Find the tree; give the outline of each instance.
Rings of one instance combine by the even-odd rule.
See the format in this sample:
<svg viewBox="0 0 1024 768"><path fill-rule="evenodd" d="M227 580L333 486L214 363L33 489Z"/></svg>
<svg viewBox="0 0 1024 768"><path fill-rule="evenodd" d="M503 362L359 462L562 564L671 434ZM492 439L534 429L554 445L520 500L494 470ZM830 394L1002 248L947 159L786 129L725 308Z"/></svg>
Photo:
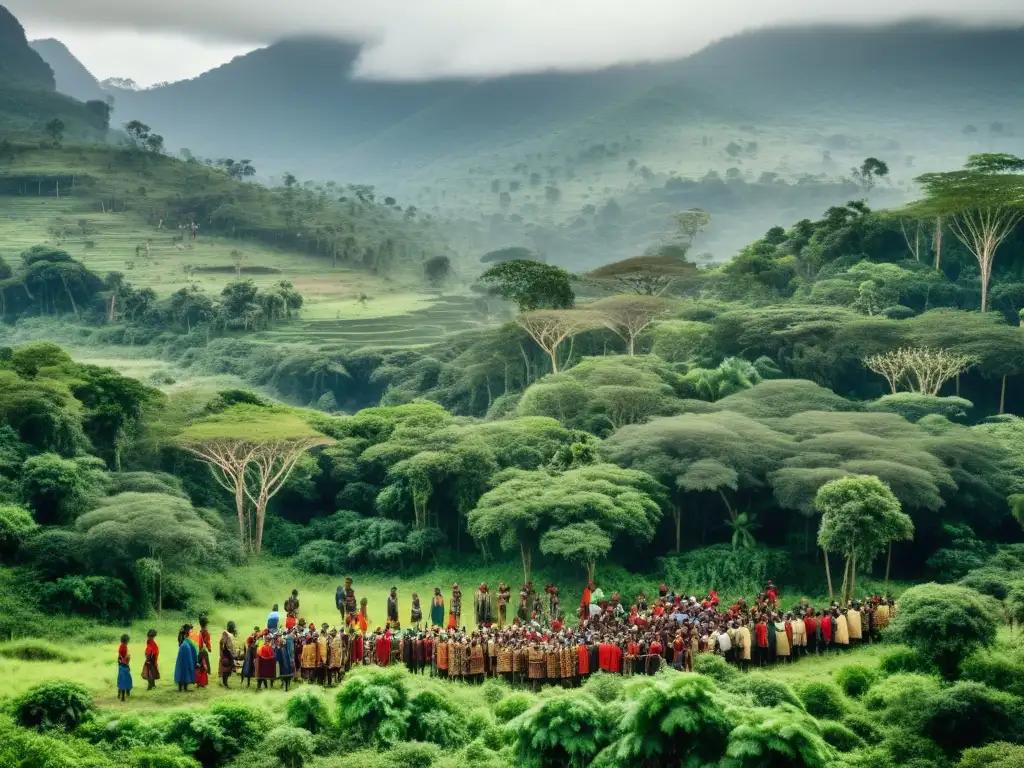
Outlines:
<svg viewBox="0 0 1024 768"><path fill-rule="evenodd" d="M876 477L868 475L852 475L830 481L820 488L815 497L815 508L823 514L818 534L818 542L828 557L828 552L841 552L847 560L841 601L844 605L855 593L856 566L866 567L891 541L911 539L913 535L913 522L901 510L899 502L888 487Z"/></svg>
<svg viewBox="0 0 1024 768"><path fill-rule="evenodd" d="M981 282L981 312L988 309L988 294L994 259L997 249L1015 229L1024 216L1024 159L1007 154L981 154L970 156L963 170L949 172L924 174L916 179L925 193L925 198L910 208L918 214L945 218L953 234L978 260Z"/></svg>
<svg viewBox="0 0 1024 768"><path fill-rule="evenodd" d="M88 508L102 490L102 461L90 457L68 460L51 453L43 453L27 459L21 471L21 495L33 511L36 522L43 524L68 524Z"/></svg>
<svg viewBox="0 0 1024 768"><path fill-rule="evenodd" d="M433 289L438 289L453 275L453 270L450 258L444 255L439 255L431 258L426 261L423 266L424 276Z"/></svg>
<svg viewBox="0 0 1024 768"><path fill-rule="evenodd" d="M533 261L542 262L545 260L529 248L518 246L512 246L493 250L485 254L479 259L483 263L501 263L509 261Z"/></svg>
<svg viewBox="0 0 1024 768"><path fill-rule="evenodd" d="M242 267L245 259L245 254L237 249L233 249L230 254L235 269L236 279L240 280Z"/></svg>
<svg viewBox="0 0 1024 768"><path fill-rule="evenodd" d="M30 513L19 506L0 503L0 562L17 554L19 550L38 528Z"/></svg>
<svg viewBox="0 0 1024 768"><path fill-rule="evenodd" d="M124 127L128 137L129 146L139 151L157 154L163 152L163 137L157 134L152 133L150 126L147 125L138 120L133 120L126 123Z"/></svg>
<svg viewBox="0 0 1024 768"><path fill-rule="evenodd" d="M889 170L888 166L885 162L873 157L870 157L865 159L859 168L852 169L852 174L859 185L868 193L873 189L879 179L886 178L889 174Z"/></svg>
<svg viewBox="0 0 1024 768"><path fill-rule="evenodd" d="M944 384L977 363L976 358L944 349L918 348L903 347L889 352L868 356L863 359L865 366L885 378L894 395L902 384L910 391L925 395L937 396Z"/></svg>
<svg viewBox="0 0 1024 768"><path fill-rule="evenodd" d="M63 121L58 118L54 118L47 123L45 127L46 132L55 144L60 144L64 137L65 125Z"/></svg>
<svg viewBox="0 0 1024 768"><path fill-rule="evenodd" d="M966 587L931 583L914 586L900 596L900 610L891 625L892 638L909 646L938 667L947 678L954 678L961 662L979 648L991 646L995 639L997 629L992 617L1000 615L995 600Z"/></svg>
<svg viewBox="0 0 1024 768"><path fill-rule="evenodd" d="M606 730L604 726L605 715L599 703L587 695L563 694L540 702L529 709L517 720L518 744L518 759L515 764L530 768L552 768L557 765L569 768L581 768L588 765L604 743Z"/></svg>
<svg viewBox="0 0 1024 768"><path fill-rule="evenodd" d="M584 331L600 327L602 323L599 315L589 310L539 310L522 313L516 319L516 323L525 330L549 357L551 361L553 373L558 373L558 350L563 342Z"/></svg>
<svg viewBox="0 0 1024 768"><path fill-rule="evenodd" d="M752 710L748 712L741 723L730 733L726 759L721 764L735 768L762 768L766 766L786 766L790 768L826 768L837 763L837 753L823 738L818 722L806 713L791 705L784 704L776 707Z"/></svg>
<svg viewBox="0 0 1024 768"><path fill-rule="evenodd" d="M190 562L203 561L215 551L217 540L216 531L192 506L188 499L159 493L143 493L127 492L103 500L98 508L83 515L75 522L76 530L83 533L86 550L96 567L120 569L122 573L136 570L140 561L152 560L155 566L151 571L155 581L155 606L158 612L162 610L162 586L165 573L184 566Z"/></svg>
<svg viewBox="0 0 1024 768"><path fill-rule="evenodd" d="M660 296L670 291L677 283L697 278L699 274L696 265L672 256L659 256L655 255L634 257L602 266L586 274L587 279L601 286L609 286L617 290L648 296Z"/></svg>
<svg viewBox="0 0 1024 768"><path fill-rule="evenodd" d="M480 282L493 287L494 291L506 299L515 302L522 313L542 309L568 309L574 306L575 296L570 285L570 274L561 268L534 261L516 259L502 262L489 269L481 275Z"/></svg>
<svg viewBox="0 0 1024 768"><path fill-rule="evenodd" d="M178 445L207 464L215 481L234 496L242 552L260 555L266 510L269 501L284 486L297 462L311 449L334 442L311 427L294 412L284 409L245 405L238 405L191 424L178 437ZM245 508L248 500L252 510Z"/></svg>
<svg viewBox="0 0 1024 768"><path fill-rule="evenodd" d="M712 221L711 216L707 211L699 208L695 208L675 214L676 223L682 239L682 244L688 248L692 245L697 235L709 227Z"/></svg>
<svg viewBox="0 0 1024 768"><path fill-rule="evenodd" d="M732 546L734 550L742 547L748 549L753 547L755 543L752 533L756 526L750 512L738 512L729 501L725 493L727 489L738 490L739 475L735 470L713 459L702 459L693 463L676 480L677 486L688 491L717 492L727 508L729 525L732 531Z"/></svg>
<svg viewBox="0 0 1024 768"><path fill-rule="evenodd" d="M605 556L611 548L612 541L608 534L592 521L584 521L549 530L540 540L540 550L544 555L560 557L583 564L587 571L587 581L593 581L597 560Z"/></svg>
<svg viewBox="0 0 1024 768"><path fill-rule="evenodd" d="M668 302L652 296L623 296L612 297L590 304L587 308L598 313L603 319L607 327L614 331L626 343L627 353L630 357L634 356L635 339L642 333L656 320L666 314L669 308Z"/></svg>

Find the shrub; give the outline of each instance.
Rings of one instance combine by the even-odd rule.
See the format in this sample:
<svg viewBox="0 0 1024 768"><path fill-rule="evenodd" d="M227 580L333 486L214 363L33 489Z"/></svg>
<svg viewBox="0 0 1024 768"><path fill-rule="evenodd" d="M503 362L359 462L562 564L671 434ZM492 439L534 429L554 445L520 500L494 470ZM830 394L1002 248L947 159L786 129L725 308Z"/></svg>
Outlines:
<svg viewBox="0 0 1024 768"><path fill-rule="evenodd" d="M869 712L877 713L883 722L901 726L913 731L920 730L931 701L941 691L941 684L938 678L918 674L902 673L893 675L878 682L869 689L862 699L864 705Z"/></svg>
<svg viewBox="0 0 1024 768"><path fill-rule="evenodd" d="M937 666L947 678L955 676L959 662L978 648L991 645L995 638L996 628L990 617L998 614L998 607L992 599L966 587L931 583L912 587L901 596L899 613L890 627L893 637L911 647Z"/></svg>
<svg viewBox="0 0 1024 768"><path fill-rule="evenodd" d="M862 696L871 686L877 678L875 671L869 668L859 665L845 665L836 672L835 678L838 685L846 695L855 698Z"/></svg>
<svg viewBox="0 0 1024 768"><path fill-rule="evenodd" d="M560 695L542 701L530 709L517 720L519 764L530 767L587 765L602 747L602 738L605 734L600 704L591 697L583 695Z"/></svg>
<svg viewBox="0 0 1024 768"><path fill-rule="evenodd" d="M913 733L900 732L890 735L883 744L891 755L890 765L902 767L909 766L913 768L934 768L947 764L946 757L936 744L928 739Z"/></svg>
<svg viewBox="0 0 1024 768"><path fill-rule="evenodd" d="M344 570L346 553L343 547L335 542L321 539L304 544L298 551L293 560L295 567L301 571L314 574L333 574Z"/></svg>
<svg viewBox="0 0 1024 768"><path fill-rule="evenodd" d="M485 731L493 726L494 720L487 711L476 710L469 713L467 720L467 728L470 739L475 739Z"/></svg>
<svg viewBox="0 0 1024 768"><path fill-rule="evenodd" d="M829 744L841 752L850 752L865 746L865 740L843 724L831 721L822 721L820 727L822 738Z"/></svg>
<svg viewBox="0 0 1024 768"><path fill-rule="evenodd" d="M961 679L982 683L996 689L1018 696L1024 697L1024 659L1013 656L1010 652L989 650L974 653L961 664Z"/></svg>
<svg viewBox="0 0 1024 768"><path fill-rule="evenodd" d="M30 662L43 662L66 663L81 661L81 657L76 656L60 646L42 641L23 639L0 645L0 657L15 659Z"/></svg>
<svg viewBox="0 0 1024 768"><path fill-rule="evenodd" d="M67 682L48 682L33 687L13 702L12 710L15 723L23 727L43 730L54 729L71 731L91 718L96 710L91 694L82 686Z"/></svg>
<svg viewBox="0 0 1024 768"><path fill-rule="evenodd" d="M178 747L161 745L135 747L123 755L123 761L119 764L124 768L198 768L197 762L192 758L184 754Z"/></svg>
<svg viewBox="0 0 1024 768"><path fill-rule="evenodd" d="M719 683L725 684L737 678L741 674L736 667L726 662L724 658L715 654L703 653L695 656L693 660L693 668L694 672L707 676Z"/></svg>
<svg viewBox="0 0 1024 768"><path fill-rule="evenodd" d="M927 659L917 652L909 648L901 647L888 652L882 656L879 662L879 669L883 675L892 675L905 673L929 675L935 673L936 669Z"/></svg>
<svg viewBox="0 0 1024 768"><path fill-rule="evenodd" d="M165 739L169 743L176 744L205 766L218 765L230 760L242 752L252 750L259 746L272 724L269 715L263 710L229 702L220 701L213 704L207 711L191 712L175 712L169 718Z"/></svg>
<svg viewBox="0 0 1024 768"><path fill-rule="evenodd" d="M804 712L787 706L776 709L753 709L743 714L742 722L730 733L727 754L731 764L741 768L753 768L757 766L800 766L804 768L826 768L835 762L835 752L825 741L815 720Z"/></svg>
<svg viewBox="0 0 1024 768"><path fill-rule="evenodd" d="M368 667L353 672L343 684L336 698L339 725L342 730L351 732L358 742L386 747L391 747L404 740L408 725L409 712L408 673L400 667L376 668Z"/></svg>
<svg viewBox="0 0 1024 768"><path fill-rule="evenodd" d="M286 708L286 721L291 727L304 729L313 734L319 734L331 728L331 716L328 699L322 690L317 688L303 688L289 699Z"/></svg>
<svg viewBox="0 0 1024 768"><path fill-rule="evenodd" d="M1013 574L1001 569L989 567L983 567L969 572L959 581L960 585L972 589L1001 601L1005 599L1009 593L1015 578Z"/></svg>
<svg viewBox="0 0 1024 768"><path fill-rule="evenodd" d="M839 688L832 683L812 681L801 684L796 690L808 713L817 718L832 720L839 720L846 713L847 705Z"/></svg>
<svg viewBox="0 0 1024 768"><path fill-rule="evenodd" d="M86 615L109 623L125 621L133 616L133 601L124 582L115 578L100 576L66 576L55 581L43 583L40 587L39 594L41 602L49 611L57 613Z"/></svg>
<svg viewBox="0 0 1024 768"><path fill-rule="evenodd" d="M437 744L447 749L456 749L469 741L470 737L467 721L461 710L449 699L432 690L423 690L410 700L408 709L409 717L408 737L413 740L422 741Z"/></svg>
<svg viewBox="0 0 1024 768"><path fill-rule="evenodd" d="M417 742L403 742L396 745L386 753L387 764L396 768L429 768L442 756L442 751L437 745Z"/></svg>
<svg viewBox="0 0 1024 768"><path fill-rule="evenodd" d="M527 711L534 703L534 699L525 693L512 693L493 707L494 714L499 723L506 723L517 717Z"/></svg>
<svg viewBox="0 0 1024 768"><path fill-rule="evenodd" d="M620 675L601 672L591 676L582 686L582 692L591 696L599 702L608 703L617 699L621 696L624 689L625 679Z"/></svg>
<svg viewBox="0 0 1024 768"><path fill-rule="evenodd" d="M508 684L503 680L499 678L488 678L482 686L481 692L486 702L492 707L504 698L511 690Z"/></svg>
<svg viewBox="0 0 1024 768"><path fill-rule="evenodd" d="M761 673L752 673L738 677L728 685L728 689L740 694L746 694L750 696L755 706L764 707L773 707L788 704L802 710L804 707L800 700L788 684Z"/></svg>
<svg viewBox="0 0 1024 768"><path fill-rule="evenodd" d="M301 728L286 726L280 726L268 732L261 751L276 757L282 765L288 768L302 768L314 754L314 740L310 732Z"/></svg>
<svg viewBox="0 0 1024 768"><path fill-rule="evenodd" d="M987 742L1016 739L1024 722L1023 704L1010 695L975 682L960 682L942 690L933 700L924 724L924 733L950 754L954 754L966 748L981 746Z"/></svg>
<svg viewBox="0 0 1024 768"><path fill-rule="evenodd" d="M970 748L964 751L956 768L1018 768L1024 764L1024 745L1012 744L1005 742L996 742L982 747Z"/></svg>
<svg viewBox="0 0 1024 768"><path fill-rule="evenodd" d="M858 713L852 712L847 714L842 718L841 723L867 742L876 743L884 736L884 729L868 716Z"/></svg>
<svg viewBox="0 0 1024 768"><path fill-rule="evenodd" d="M28 511L18 506L0 504L0 562L14 558L28 539L38 528Z"/></svg>

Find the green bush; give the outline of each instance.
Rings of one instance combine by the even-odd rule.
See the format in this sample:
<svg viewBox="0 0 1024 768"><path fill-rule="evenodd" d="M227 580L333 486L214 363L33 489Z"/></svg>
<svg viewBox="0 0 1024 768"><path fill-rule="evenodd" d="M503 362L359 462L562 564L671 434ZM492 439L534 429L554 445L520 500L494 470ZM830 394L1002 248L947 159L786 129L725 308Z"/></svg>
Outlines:
<svg viewBox="0 0 1024 768"><path fill-rule="evenodd" d="M982 567L969 572L959 581L960 585L972 589L1001 601L1007 597L1017 576L1005 570L991 567Z"/></svg>
<svg viewBox="0 0 1024 768"><path fill-rule="evenodd" d="M891 675L907 673L928 675L933 674L938 670L923 656L910 648L901 647L888 652L879 659L879 669L883 675Z"/></svg>
<svg viewBox="0 0 1024 768"><path fill-rule="evenodd" d="M891 756L891 765L900 767L909 766L916 768L936 768L947 764L946 756L936 744L928 739L913 733L898 732L889 736L883 744Z"/></svg>
<svg viewBox="0 0 1024 768"><path fill-rule="evenodd" d="M985 684L991 687L1024 698L1024 660L1019 656L1014 656L1010 651L996 650L985 650L973 654L965 660L961 666L961 679Z"/></svg>
<svg viewBox="0 0 1024 768"><path fill-rule="evenodd" d="M132 618L135 614L132 598L124 582L115 578L100 576L67 576L51 582L46 582L40 585L39 592L40 601L47 610L56 613L85 615L109 623L122 622Z"/></svg>
<svg viewBox="0 0 1024 768"><path fill-rule="evenodd" d="M341 686L336 698L338 724L341 730L352 734L357 742L391 748L404 740L408 728L409 712L408 672L400 667L365 667L352 672Z"/></svg>
<svg viewBox="0 0 1024 768"><path fill-rule="evenodd" d="M923 726L923 732L948 753L955 754L969 747L977 747L992 741L1016 740L1024 727L1024 703L1008 694L975 682L958 682L938 693L933 699Z"/></svg>
<svg viewBox="0 0 1024 768"><path fill-rule="evenodd" d="M841 752L850 752L865 746L865 741L853 731L846 726L840 723L826 720L820 723L821 735L826 742Z"/></svg>
<svg viewBox="0 0 1024 768"><path fill-rule="evenodd" d="M442 755L442 750L435 744L412 742L403 742L396 745L386 753L387 765L396 768L430 768Z"/></svg>
<svg viewBox="0 0 1024 768"><path fill-rule="evenodd" d="M118 756L118 760L124 760L120 765L124 768L199 768L197 761L183 753L178 747L162 745L155 745L151 746L138 746Z"/></svg>
<svg viewBox="0 0 1024 768"><path fill-rule="evenodd" d="M302 768L314 754L314 739L310 732L301 728L286 726L279 726L268 733L261 749L262 752L276 757L280 764L286 768Z"/></svg>
<svg viewBox="0 0 1024 768"><path fill-rule="evenodd" d="M693 669L695 673L707 676L719 683L726 684L742 675L735 666L730 664L717 654L703 653L695 655L693 662Z"/></svg>
<svg viewBox="0 0 1024 768"><path fill-rule="evenodd" d="M755 706L762 707L773 707L788 704L798 709L803 709L804 705L788 684L764 674L755 672L747 675L743 675L731 681L727 688L741 695L745 694L750 696Z"/></svg>
<svg viewBox="0 0 1024 768"><path fill-rule="evenodd" d="M626 681L621 675L599 672L586 680L581 689L583 693L590 695L599 702L606 704L617 699L622 695Z"/></svg>
<svg viewBox="0 0 1024 768"><path fill-rule="evenodd" d="M344 548L336 542L320 539L304 544L298 551L292 561L297 570L313 574L335 574L344 570L346 554Z"/></svg>
<svg viewBox="0 0 1024 768"><path fill-rule="evenodd" d="M81 661L81 657L72 654L64 647L39 640L22 639L0 645L0 657L32 662L68 663Z"/></svg>
<svg viewBox="0 0 1024 768"><path fill-rule="evenodd" d="M162 720L158 718L143 718L135 716L94 718L85 723L77 729L75 735L96 744L106 744L115 749L127 750L161 743L164 739L165 728Z"/></svg>
<svg viewBox="0 0 1024 768"><path fill-rule="evenodd" d="M749 710L742 714L741 723L730 733L727 751L728 764L743 768L756 768L760 766L798 766L802 768L827 768L835 762L836 753L824 740L818 723L805 712L785 705L779 708Z"/></svg>
<svg viewBox="0 0 1024 768"><path fill-rule="evenodd" d="M96 710L91 694L83 686L67 682L47 682L35 686L13 701L12 708L14 722L23 727L44 730L54 729L72 731L92 717Z"/></svg>
<svg viewBox="0 0 1024 768"><path fill-rule="evenodd" d="M494 718L485 710L476 710L470 712L466 721L468 733L471 740L476 738L494 725Z"/></svg>
<svg viewBox="0 0 1024 768"><path fill-rule="evenodd" d="M861 699L867 711L877 714L884 723L901 726L911 731L920 731L924 720L928 714L931 702L941 689L941 681L935 677L909 673L899 673L886 678L875 683Z"/></svg>
<svg viewBox="0 0 1024 768"><path fill-rule="evenodd" d="M428 689L420 692L410 700L408 708L408 739L433 743L448 749L457 749L471 740L467 720L461 709L450 699L433 690Z"/></svg>
<svg viewBox="0 0 1024 768"><path fill-rule="evenodd" d="M482 695L485 701L492 707L500 701L511 692L511 687L503 680L499 678L488 678L483 684L481 688Z"/></svg>
<svg viewBox="0 0 1024 768"><path fill-rule="evenodd" d="M195 712L175 712L170 716L165 737L166 742L180 746L183 751L192 755L205 766L219 765L232 759L243 752L253 750L259 746L273 724L269 716L264 710L229 702L217 701L208 710Z"/></svg>
<svg viewBox="0 0 1024 768"><path fill-rule="evenodd" d="M845 694L854 698L859 698L870 688L877 678L876 672L870 668L859 665L846 665L837 670L835 676L836 682Z"/></svg>
<svg viewBox="0 0 1024 768"><path fill-rule="evenodd" d="M29 512L21 507L0 503L0 562L11 562L38 527Z"/></svg>
<svg viewBox="0 0 1024 768"><path fill-rule="evenodd" d="M844 716L840 722L867 742L876 743L881 740L884 735L884 728L878 724L871 718L863 714L855 712L850 712Z"/></svg>
<svg viewBox="0 0 1024 768"><path fill-rule="evenodd" d="M332 724L329 702L325 693L319 688L311 687L302 689L288 700L286 707L286 721L291 727L304 729L313 734L318 734L329 730Z"/></svg>
<svg viewBox="0 0 1024 768"><path fill-rule="evenodd" d="M547 766L563 766L587 765L603 746L603 741L608 735L604 728L601 706L597 701L587 695L558 695L541 701L522 715L515 723L515 729L518 733L517 752L520 764L529 768L543 768Z"/></svg>
<svg viewBox="0 0 1024 768"><path fill-rule="evenodd" d="M1024 745L1014 744L1006 742L996 742L980 747L966 749L962 754L956 768L1020 768L1024 763Z"/></svg>
<svg viewBox="0 0 1024 768"><path fill-rule="evenodd" d="M831 720L840 720L847 711L847 705L842 693L833 683L810 681L797 686L797 692L808 713L817 718Z"/></svg>
<svg viewBox="0 0 1024 768"><path fill-rule="evenodd" d="M534 703L534 699L525 693L512 693L493 707L494 714L499 723L506 723L522 714L530 708Z"/></svg>

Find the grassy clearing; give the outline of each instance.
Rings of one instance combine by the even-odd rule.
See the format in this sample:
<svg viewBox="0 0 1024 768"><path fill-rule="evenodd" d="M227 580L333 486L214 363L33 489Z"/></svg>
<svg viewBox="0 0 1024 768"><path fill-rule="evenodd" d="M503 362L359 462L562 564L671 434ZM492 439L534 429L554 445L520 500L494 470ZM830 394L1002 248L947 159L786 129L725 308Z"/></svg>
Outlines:
<svg viewBox="0 0 1024 768"><path fill-rule="evenodd" d="M189 582L199 593L195 609L187 614L167 611L161 617L135 621L128 628L95 624L83 629L79 623L71 634L40 641L22 639L0 645L0 673L6 695L16 696L43 680L65 680L80 683L91 690L102 707L122 707L130 711L150 711L185 706L199 706L222 697L238 695L236 679L231 690L223 690L215 680L208 688L181 695L174 689L173 678L177 631L184 620L195 624L198 613L207 612L214 643L229 620L235 621L242 639L256 626L263 626L272 604L282 604L293 588L299 589L300 614L307 622L337 624L340 620L333 601L336 587L343 582L343 576L320 577L298 574L285 562L269 560L258 565L240 567L223 574L196 573ZM386 576L353 574L357 598L367 597L371 627L384 623L386 597L391 586L398 586L401 618L408 619L412 592L418 592L426 612L434 587L440 587L447 604L453 583L459 583L463 592L463 616L472 617L472 594L482 580L494 588L500 579L517 588L523 576L514 563L486 568L439 568L420 576L391 578ZM804 659L796 664L773 667L766 672L789 682L832 677L839 667L854 662L874 667L888 646L868 645L844 652ZM116 652L121 632L130 634L135 694L123 705L116 698ZM163 678L155 691L147 692L140 676L146 630L157 628ZM424 681L421 685L441 685L473 706L480 689L459 683ZM578 602L583 586L581 577L578 582L560 584L563 607L570 613ZM263 703L278 710L288 698L281 690L259 693ZM30 648L42 649L36 654L60 660L29 660ZM534 574L534 583L541 587L550 577L542 572ZM784 603L796 602L801 596L783 590ZM653 581L649 586L651 594L657 589Z"/></svg>

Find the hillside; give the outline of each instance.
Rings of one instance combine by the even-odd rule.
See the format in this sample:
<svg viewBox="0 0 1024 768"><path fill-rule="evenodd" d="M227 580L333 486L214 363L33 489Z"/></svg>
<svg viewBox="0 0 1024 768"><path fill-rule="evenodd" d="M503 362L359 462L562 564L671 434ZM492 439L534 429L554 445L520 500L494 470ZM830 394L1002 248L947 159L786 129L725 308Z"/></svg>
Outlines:
<svg viewBox="0 0 1024 768"><path fill-rule="evenodd" d="M81 101L97 100L106 100L109 94L99 83L82 63L59 41L54 39L32 40L28 45L50 65L54 74L56 91Z"/></svg>

